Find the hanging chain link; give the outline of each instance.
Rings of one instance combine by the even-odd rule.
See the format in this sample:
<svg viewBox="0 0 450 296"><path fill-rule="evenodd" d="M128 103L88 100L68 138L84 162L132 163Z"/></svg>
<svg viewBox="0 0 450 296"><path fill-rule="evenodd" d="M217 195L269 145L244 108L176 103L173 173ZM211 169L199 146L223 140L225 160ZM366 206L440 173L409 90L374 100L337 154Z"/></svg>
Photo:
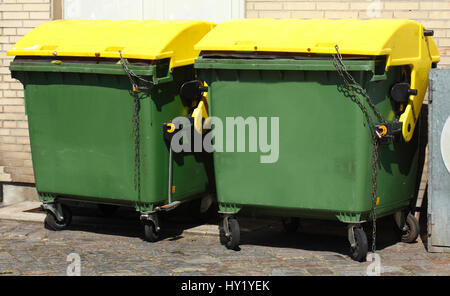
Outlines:
<svg viewBox="0 0 450 296"><path fill-rule="evenodd" d="M360 101L355 92L359 93L360 95L364 96L365 99L380 123L384 124L388 123L386 121L378 110L368 94L364 88L362 88L360 84L356 82L352 75L348 72L343 60L342 56L339 51L339 47L336 45L335 47L337 54L333 56L333 63L338 72L344 81L348 89L351 91L355 101L359 102L358 104L365 114L368 119L370 118L371 122L373 122L370 116L365 107ZM372 129L376 126L372 124Z"/></svg>
<svg viewBox="0 0 450 296"><path fill-rule="evenodd" d="M127 74L128 76L134 92L138 93L140 89L145 89L149 90L154 86L153 81L150 81L143 78L137 75L131 70L129 69L128 64L128 60L123 58L122 55L121 51L119 49L120 60L124 70ZM135 79L139 82L149 85L150 86L140 86L136 83Z"/></svg>
<svg viewBox="0 0 450 296"><path fill-rule="evenodd" d="M371 190L372 210L372 252L375 253L376 249L376 226L377 186L377 175L378 167L377 167L379 152L379 142L380 138L369 112L358 96L357 93L363 96L365 99L380 123L385 124L387 123L379 111L377 110L375 105L365 90L355 80L352 75L348 72L343 60L342 56L339 51L339 47L336 45L335 47L337 54L333 55L333 64L341 77L346 87L351 93L353 101L357 104L364 114L368 122L372 135L372 162L371 179L372 186Z"/></svg>
<svg viewBox="0 0 450 296"><path fill-rule="evenodd" d="M134 150L134 187L140 195L140 133L139 121L140 101L138 94L141 89L151 90L153 86L153 82L145 79L137 75L130 70L128 66L128 61L122 57L121 51L119 51L120 59L121 64L129 79L132 86L133 106L133 114L132 119L134 142L135 149ZM141 82L149 86L144 86L137 84ZM138 82L136 84L136 79Z"/></svg>
<svg viewBox="0 0 450 296"><path fill-rule="evenodd" d="M132 120L133 126L134 146L135 146L134 153L134 157L135 161L134 166L134 185L138 192L140 192L140 149L139 118L140 102L138 97L138 93L134 92L133 93L133 100L134 110Z"/></svg>
<svg viewBox="0 0 450 296"><path fill-rule="evenodd" d="M377 166L379 154L379 138L377 134L373 132L373 136L372 159L372 193L371 191L372 204L372 253L375 253L376 249L376 222L377 216L376 218L377 195L377 174L378 168Z"/></svg>

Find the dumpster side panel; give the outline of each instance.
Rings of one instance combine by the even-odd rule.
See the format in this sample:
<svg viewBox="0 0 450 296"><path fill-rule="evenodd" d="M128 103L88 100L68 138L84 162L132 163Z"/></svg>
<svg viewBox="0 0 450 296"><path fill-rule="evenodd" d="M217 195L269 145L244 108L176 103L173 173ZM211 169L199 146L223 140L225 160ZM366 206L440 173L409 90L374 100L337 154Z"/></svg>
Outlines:
<svg viewBox="0 0 450 296"><path fill-rule="evenodd" d="M392 144L388 145L380 145L379 149L379 153L377 185L377 196L378 200L377 213L380 216L390 214L398 210L409 206L411 202L417 195L416 189L419 149L419 139L420 127L418 124L417 129L409 143L405 143L403 139L399 139ZM386 74L386 79L377 81L366 81L364 87L384 117L389 122L395 121L395 113L392 111L396 109L395 103L390 100L390 89L396 82L403 81L406 67L391 67Z"/></svg>
<svg viewBox="0 0 450 296"><path fill-rule="evenodd" d="M173 82L161 84L154 88L150 97L145 97L141 102L141 150L142 165L141 169L142 179L141 203L154 202L165 202L168 196L169 152L167 144L163 141L163 123L176 117L181 116L187 116L189 108L186 108L179 96L179 89L183 82L189 80L193 80L193 66L175 68L172 73L174 78ZM186 154L175 157L173 172L173 186L175 186L175 191L173 195L174 200L179 200L200 193L205 192L208 185L208 178L205 166L205 162L192 154Z"/></svg>
<svg viewBox="0 0 450 296"><path fill-rule="evenodd" d="M136 193L133 188L133 166L134 162L132 130L131 122L133 106L126 77L89 74L26 72L25 93L26 106L29 122L30 137L37 190L42 192L86 196L94 196L132 200L136 200Z"/></svg>
<svg viewBox="0 0 450 296"><path fill-rule="evenodd" d="M238 74L235 70L217 72L217 81L211 83L211 114L221 118L242 116L243 118L256 117L279 118L279 160L273 163L260 163L260 153L242 153L224 152L215 154L215 161L219 201L262 206L330 210L347 210L352 207L355 211L367 210L368 202L358 197L367 194L366 186L369 181L367 158L360 162L358 157L368 155L369 139L366 132L342 132L346 130L354 131L355 125L364 130L365 121L361 113L349 99L337 92L335 77L331 78L326 72L276 71L240 71L240 80L232 80L233 76ZM265 182L270 182L269 186L264 186Z"/></svg>
<svg viewBox="0 0 450 296"><path fill-rule="evenodd" d="M214 152L214 161L219 203L234 204L240 207L250 206L271 209L280 214L284 208L289 215L312 216L319 218L333 218L342 213L360 213L366 220L372 207L371 189L372 139L363 113L352 100L335 71L301 71L200 69L199 74L209 85L210 107L211 115L218 117L225 122L227 117L269 117L279 117L279 159L273 163L260 163L261 153L248 152L248 133L246 152ZM388 145L381 148L378 181L378 192L381 197L377 213L382 216L408 205L411 197L416 168L415 164L417 153L414 145ZM392 121L395 115L388 94L393 83L401 78L401 71L393 67L386 79L378 82L370 82L372 73L360 71L351 73L366 89L385 118ZM234 142L237 137L235 131Z"/></svg>
<svg viewBox="0 0 450 296"><path fill-rule="evenodd" d="M187 111L178 94L179 87L184 81L193 79L193 66L188 66L173 69L174 81L155 86L150 95L144 91L140 92L139 124L140 162L139 169L135 170L135 141L133 133L133 122L134 106L130 83L126 75L114 75L60 72L23 72L18 74L25 86L26 108L29 120L31 148L37 188L43 198L54 196L64 196L87 201L98 201L130 205L136 205L139 209L148 210L152 208L152 204L165 202L168 194L168 149L163 140L163 122L179 116L187 116ZM204 163L198 160L192 155L186 155L178 162L174 162L174 199L179 200L205 191L208 181ZM135 174L140 176L140 194L135 184Z"/></svg>

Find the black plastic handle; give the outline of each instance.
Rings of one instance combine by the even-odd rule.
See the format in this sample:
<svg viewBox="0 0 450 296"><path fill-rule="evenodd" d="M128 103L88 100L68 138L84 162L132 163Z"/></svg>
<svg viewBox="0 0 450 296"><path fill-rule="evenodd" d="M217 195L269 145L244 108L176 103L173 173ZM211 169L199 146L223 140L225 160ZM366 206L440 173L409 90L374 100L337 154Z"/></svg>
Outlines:
<svg viewBox="0 0 450 296"><path fill-rule="evenodd" d="M416 89L409 89L408 91L408 95L412 95L417 96L418 92L418 90Z"/></svg>
<svg viewBox="0 0 450 296"><path fill-rule="evenodd" d="M424 30L424 36L433 36L434 34L434 30Z"/></svg>

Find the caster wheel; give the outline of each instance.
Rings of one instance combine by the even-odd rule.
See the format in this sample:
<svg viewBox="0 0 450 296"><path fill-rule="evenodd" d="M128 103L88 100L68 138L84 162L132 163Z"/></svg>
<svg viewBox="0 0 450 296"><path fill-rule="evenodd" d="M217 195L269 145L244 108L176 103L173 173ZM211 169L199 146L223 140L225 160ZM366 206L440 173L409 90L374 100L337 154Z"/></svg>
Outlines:
<svg viewBox="0 0 450 296"><path fill-rule="evenodd" d="M149 222L145 222L144 227L144 237L146 241L150 242L154 242L158 241L159 237L159 232L156 231L155 226L152 222L148 221Z"/></svg>
<svg viewBox="0 0 450 296"><path fill-rule="evenodd" d="M299 220L300 219L296 217L293 217L289 218L283 218L282 221L283 226L285 231L288 233L295 233L299 227L300 223Z"/></svg>
<svg viewBox="0 0 450 296"><path fill-rule="evenodd" d="M220 238L220 242L221 244L227 246L225 247L231 250L236 250L239 244L240 238L240 230L239 225L237 219L233 218L228 218L228 224L230 236L228 237L225 236L225 230L221 229L219 234Z"/></svg>
<svg viewBox="0 0 450 296"><path fill-rule="evenodd" d="M354 228L353 230L356 244L355 247L350 247L350 257L354 260L360 262L362 262L366 260L368 249L368 242L367 237L363 229L361 228Z"/></svg>
<svg viewBox="0 0 450 296"><path fill-rule="evenodd" d="M115 205L103 204L97 204L98 208L103 215L107 217L109 217L115 214L117 211L119 207Z"/></svg>
<svg viewBox="0 0 450 296"><path fill-rule="evenodd" d="M70 224L72 219L72 214L69 208L65 205L61 205L63 216L63 221L58 221L54 214L52 212L48 211L44 222L45 228L51 230L57 231L66 229Z"/></svg>
<svg viewBox="0 0 450 296"><path fill-rule="evenodd" d="M404 230L401 231L401 241L407 243L411 243L416 241L419 235L420 230L418 221L417 220L410 212L407 217L405 222L405 226Z"/></svg>
<svg viewBox="0 0 450 296"><path fill-rule="evenodd" d="M220 244L222 245L226 245L227 241L228 243L228 239L225 235L225 232L222 227L221 229L220 227L219 232L219 236Z"/></svg>

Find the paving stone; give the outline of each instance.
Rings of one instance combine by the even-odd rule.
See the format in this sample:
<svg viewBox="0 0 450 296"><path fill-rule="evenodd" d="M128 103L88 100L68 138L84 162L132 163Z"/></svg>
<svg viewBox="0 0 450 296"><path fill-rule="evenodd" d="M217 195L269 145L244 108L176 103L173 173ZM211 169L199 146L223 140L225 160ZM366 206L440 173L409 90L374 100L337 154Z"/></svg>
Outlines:
<svg viewBox="0 0 450 296"><path fill-rule="evenodd" d="M403 273L406 271L399 266L390 266L382 265L382 267L381 271L383 274L388 273Z"/></svg>
<svg viewBox="0 0 450 296"><path fill-rule="evenodd" d="M336 275L339 276L367 276L366 268L337 268L339 269L334 269Z"/></svg>
<svg viewBox="0 0 450 296"><path fill-rule="evenodd" d="M404 272L403 272L384 272L380 275L385 276L406 276L411 274Z"/></svg>
<svg viewBox="0 0 450 296"><path fill-rule="evenodd" d="M216 258L209 256L201 256L194 258L190 258L186 260L186 263L198 264L211 263L216 263L220 261Z"/></svg>
<svg viewBox="0 0 450 296"><path fill-rule="evenodd" d="M172 270L172 272L177 273L185 273L198 272L207 271L207 269L203 267L193 267L187 266L185 267L179 267Z"/></svg>
<svg viewBox="0 0 450 296"><path fill-rule="evenodd" d="M239 251L228 250L220 244L217 237L201 235L187 234L169 236L156 243L146 243L137 233L135 222L117 228L119 232L116 236L113 229L104 230L97 218L95 228L87 224L78 225L70 230L55 232L46 230L38 223L2 220L0 228L0 275L65 275L69 264L66 260L69 253L79 253L81 260L81 275L275 275L283 276L300 275L367 275L366 271L371 262L360 263L352 260L344 253L347 247L345 238L313 234L315 230L308 226L309 234L297 234L290 236L273 227L254 228L251 232L244 232L244 242ZM393 241L384 244L377 252L381 257L381 263L384 268L382 275L394 276L399 275L450 275L450 254L427 253L422 243L406 244Z"/></svg>
<svg viewBox="0 0 450 296"><path fill-rule="evenodd" d="M21 262L35 262L35 259L33 257L29 256L19 256L21 257L16 257L17 260Z"/></svg>
<svg viewBox="0 0 450 296"><path fill-rule="evenodd" d="M308 268L306 269L309 274L317 276L318 275L333 275L334 273L333 271L328 268Z"/></svg>
<svg viewBox="0 0 450 296"><path fill-rule="evenodd" d="M140 269L142 270L143 274L151 276L165 276L170 275L170 272L160 267L157 267L149 266L147 267L141 267Z"/></svg>
<svg viewBox="0 0 450 296"><path fill-rule="evenodd" d="M197 272L185 272L181 274L174 273L176 274L171 274L174 275L190 276L203 276L207 275L205 273Z"/></svg>
<svg viewBox="0 0 450 296"><path fill-rule="evenodd" d="M5 260L3 259L12 260L14 258L10 253L6 252L0 252L0 260Z"/></svg>
<svg viewBox="0 0 450 296"><path fill-rule="evenodd" d="M349 258L345 260L324 260L320 261L323 262L327 264L327 266L338 267L356 267L361 266L361 263L353 261L353 260Z"/></svg>
<svg viewBox="0 0 450 296"><path fill-rule="evenodd" d="M328 261L347 261L347 258L345 256L341 255L337 255L333 254L334 255L321 255L316 257L320 257L318 258Z"/></svg>
<svg viewBox="0 0 450 296"><path fill-rule="evenodd" d="M305 275L306 273L306 271L302 269L273 269L271 273L272 276L298 276Z"/></svg>
<svg viewBox="0 0 450 296"><path fill-rule="evenodd" d="M401 268L413 274L419 272L417 273L427 272L425 271L427 270L420 266L412 264L408 265L402 265Z"/></svg>

